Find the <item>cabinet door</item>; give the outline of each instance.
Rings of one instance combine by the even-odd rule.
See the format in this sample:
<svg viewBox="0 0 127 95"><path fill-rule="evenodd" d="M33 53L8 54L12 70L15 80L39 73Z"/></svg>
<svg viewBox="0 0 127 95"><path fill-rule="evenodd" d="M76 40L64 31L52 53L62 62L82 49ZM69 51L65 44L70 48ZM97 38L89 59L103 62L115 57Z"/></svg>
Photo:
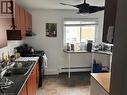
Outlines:
<svg viewBox="0 0 127 95"><path fill-rule="evenodd" d="M16 37L20 39L22 39L26 37L26 31L33 29L32 28L32 17L30 13L25 10L23 9L25 8L23 8L16 3L15 2L15 7L14 11L15 10L14 12L14 16L15 17L11 18L11 26L10 24L11 29L10 30L14 29L17 30L21 30L20 37L14 36L13 38L11 38L11 40L15 40L15 38L14 37Z"/></svg>
<svg viewBox="0 0 127 95"><path fill-rule="evenodd" d="M29 27L32 31L32 16L29 12Z"/></svg>
<svg viewBox="0 0 127 95"><path fill-rule="evenodd" d="M15 13L13 18L12 19L12 25L13 29L17 30L21 30L21 38L25 38L26 33L25 22L25 10L20 6L16 3L15 4L15 12L13 13ZM12 37L12 39L13 39L13 38Z"/></svg>
<svg viewBox="0 0 127 95"><path fill-rule="evenodd" d="M33 71L33 77L32 75L33 79L32 82L33 80L33 91L34 95L36 95L37 91L37 74L36 76L37 72L36 73L37 70L37 63Z"/></svg>
<svg viewBox="0 0 127 95"><path fill-rule="evenodd" d="M28 26L29 28L28 24L29 26L28 17L29 19L28 14L28 13L29 12L25 11L25 23L26 31L28 31Z"/></svg>
<svg viewBox="0 0 127 95"><path fill-rule="evenodd" d="M22 35L21 33L22 37L25 37L26 33L25 22L25 11L21 6L20 8L20 22L19 20L20 24L21 31Z"/></svg>
<svg viewBox="0 0 127 95"><path fill-rule="evenodd" d="M27 82L27 95L33 95L33 91L32 87L33 87L32 77L31 74Z"/></svg>
<svg viewBox="0 0 127 95"><path fill-rule="evenodd" d="M31 95L36 95L36 89L37 91L36 84L37 86L36 81L36 65L30 76L27 82L27 91L28 93L26 94Z"/></svg>
<svg viewBox="0 0 127 95"><path fill-rule="evenodd" d="M19 95L27 95L27 91L26 86L25 84L21 91Z"/></svg>
<svg viewBox="0 0 127 95"><path fill-rule="evenodd" d="M15 10L14 21L14 25L16 30L20 30L21 29L20 26L20 6L19 5L15 3Z"/></svg>
<svg viewBox="0 0 127 95"><path fill-rule="evenodd" d="M25 26L25 11L20 5L20 24L21 28L24 28Z"/></svg>
<svg viewBox="0 0 127 95"><path fill-rule="evenodd" d="M37 62L36 69L36 85L38 89L39 79L39 64Z"/></svg>
<svg viewBox="0 0 127 95"><path fill-rule="evenodd" d="M32 28L32 16L29 12L25 11L25 25L27 32L29 29L29 32Z"/></svg>

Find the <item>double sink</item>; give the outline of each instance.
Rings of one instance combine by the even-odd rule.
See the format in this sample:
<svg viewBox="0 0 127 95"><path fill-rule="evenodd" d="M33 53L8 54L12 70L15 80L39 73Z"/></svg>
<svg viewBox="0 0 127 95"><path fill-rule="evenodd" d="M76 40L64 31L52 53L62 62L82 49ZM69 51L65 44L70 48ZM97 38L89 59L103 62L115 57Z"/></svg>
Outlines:
<svg viewBox="0 0 127 95"><path fill-rule="evenodd" d="M6 88L10 88L13 84L15 84L14 78L16 77L20 77L18 76L23 77L25 77L28 73L29 75L29 73L31 70L35 62L29 61L16 61L18 62L14 62L8 65L3 66L5 67L0 66L1 67L0 70L0 91L3 93L5 93L4 89Z"/></svg>
<svg viewBox="0 0 127 95"><path fill-rule="evenodd" d="M9 69L6 70L8 71L6 71L4 76L8 76L17 75L27 75L33 66L34 64L34 62L28 61L23 62L25 61L16 61L18 62L14 62L12 67L11 65Z"/></svg>

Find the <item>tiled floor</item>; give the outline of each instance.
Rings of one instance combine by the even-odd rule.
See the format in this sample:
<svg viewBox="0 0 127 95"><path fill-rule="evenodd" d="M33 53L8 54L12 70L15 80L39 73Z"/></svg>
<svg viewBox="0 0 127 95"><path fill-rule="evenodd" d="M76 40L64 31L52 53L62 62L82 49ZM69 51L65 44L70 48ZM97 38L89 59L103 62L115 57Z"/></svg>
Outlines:
<svg viewBox="0 0 127 95"><path fill-rule="evenodd" d="M54 76L46 76L45 80L42 87L40 89L39 87L38 94L39 95L90 95L90 73L72 73L71 75L71 79L68 79L68 78L67 74L62 74Z"/></svg>

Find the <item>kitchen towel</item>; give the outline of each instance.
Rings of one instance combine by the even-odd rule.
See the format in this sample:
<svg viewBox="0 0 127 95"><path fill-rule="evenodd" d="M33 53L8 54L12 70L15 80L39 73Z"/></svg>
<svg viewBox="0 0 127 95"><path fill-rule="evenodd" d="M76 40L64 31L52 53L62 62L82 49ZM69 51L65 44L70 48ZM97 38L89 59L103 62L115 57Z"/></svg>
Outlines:
<svg viewBox="0 0 127 95"><path fill-rule="evenodd" d="M44 68L47 68L48 60L47 56L46 55L45 53L43 56L43 60Z"/></svg>

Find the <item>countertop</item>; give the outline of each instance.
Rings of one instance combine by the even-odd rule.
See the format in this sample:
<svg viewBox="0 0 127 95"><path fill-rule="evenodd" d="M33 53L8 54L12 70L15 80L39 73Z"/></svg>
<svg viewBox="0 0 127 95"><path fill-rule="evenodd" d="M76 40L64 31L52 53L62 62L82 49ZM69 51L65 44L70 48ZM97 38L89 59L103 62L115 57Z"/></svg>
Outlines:
<svg viewBox="0 0 127 95"><path fill-rule="evenodd" d="M109 93L110 87L110 81L111 73L91 73L91 76L101 85L104 89L105 90Z"/></svg>
<svg viewBox="0 0 127 95"><path fill-rule="evenodd" d="M38 57L19 57L19 58L14 61L36 61L40 58Z"/></svg>
<svg viewBox="0 0 127 95"><path fill-rule="evenodd" d="M108 51L96 51L92 50L91 52L84 50L74 51L70 50L72 51L62 50L66 53L96 53L101 54L112 55L112 52Z"/></svg>
<svg viewBox="0 0 127 95"><path fill-rule="evenodd" d="M18 75L4 76L15 83L10 87L6 89L3 90L6 92L6 95L19 95L19 94L23 87L26 83L35 66L37 62L37 58L36 60L32 61L34 60L31 61L33 65L32 66L29 71L26 75ZM1 91L0 94L0 95L4 95ZM21 61L20 59L19 61ZM26 62L25 60L24 62ZM31 58L32 60L32 57ZM30 63L30 60L29 61Z"/></svg>

